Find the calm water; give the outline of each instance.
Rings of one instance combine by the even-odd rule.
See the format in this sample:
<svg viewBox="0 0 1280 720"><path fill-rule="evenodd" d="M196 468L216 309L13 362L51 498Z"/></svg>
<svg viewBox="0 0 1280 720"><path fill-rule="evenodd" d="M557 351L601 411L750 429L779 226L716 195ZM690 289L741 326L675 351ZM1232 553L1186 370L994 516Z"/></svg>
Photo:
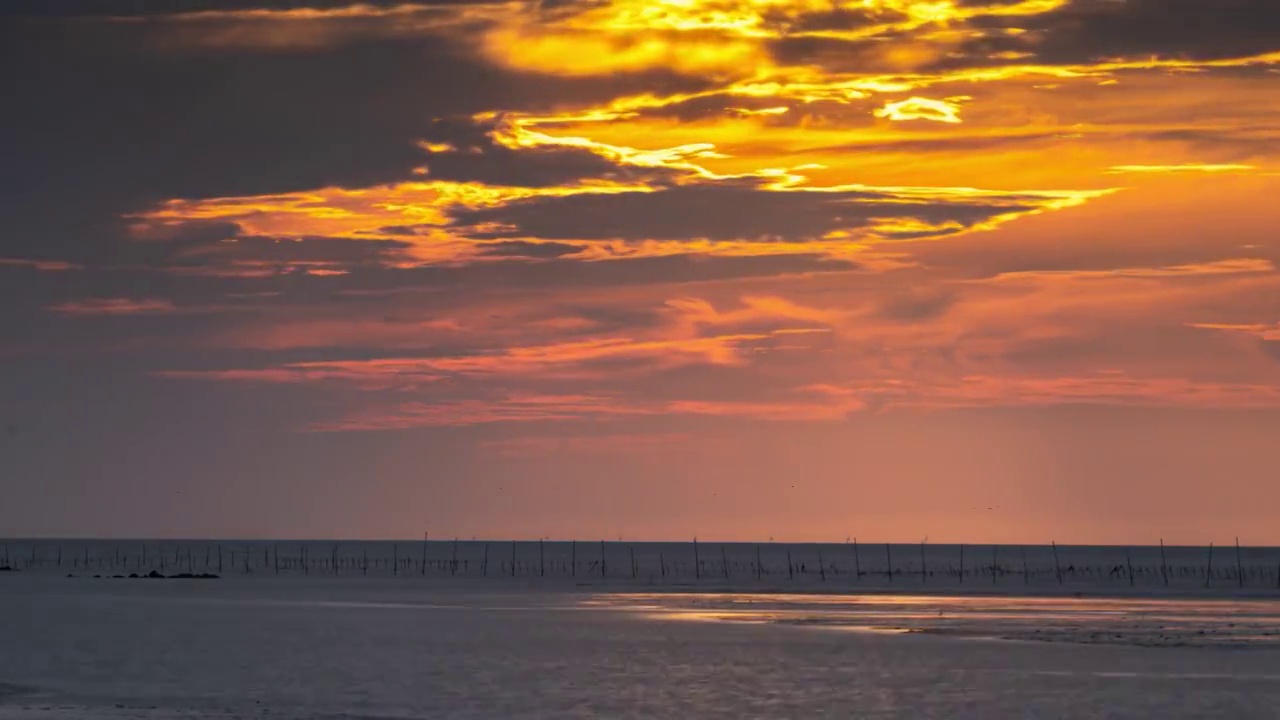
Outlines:
<svg viewBox="0 0 1280 720"><path fill-rule="evenodd" d="M0 575L0 718L821 718L1184 718L1203 717L1274 718L1280 703L1280 654L1270 634L1280 627L1280 602L1242 599L1015 597L658 592L469 579L247 575L207 581L68 578L42 573Z"/></svg>

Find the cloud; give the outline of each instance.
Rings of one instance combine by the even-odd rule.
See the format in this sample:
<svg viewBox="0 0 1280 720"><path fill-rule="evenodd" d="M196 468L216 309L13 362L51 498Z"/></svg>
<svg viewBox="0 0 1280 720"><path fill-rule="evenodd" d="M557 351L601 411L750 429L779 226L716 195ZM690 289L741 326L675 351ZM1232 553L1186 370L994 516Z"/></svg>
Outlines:
<svg viewBox="0 0 1280 720"><path fill-rule="evenodd" d="M842 420L849 413L862 409L859 402L847 399L840 402L741 402L685 401L662 402L621 400L615 397L583 395L556 396L534 395L515 395L489 402L461 401L434 403L413 402L358 412L342 420L315 423L308 429L323 432L378 431L451 426L466 426L496 423L538 423L588 420L605 421L612 419L661 415L670 416L704 416L780 422L826 422Z"/></svg>
<svg viewBox="0 0 1280 720"><path fill-rule="evenodd" d="M1274 273L1277 267L1269 260L1252 258L1238 258L1191 264L1157 267L1114 268L1102 270L1031 270L1000 273L987 281L1006 282L1048 280L1077 280L1130 279L1159 279L1190 278L1222 275Z"/></svg>
<svg viewBox="0 0 1280 720"><path fill-rule="evenodd" d="M43 272L58 272L83 269L82 267L65 261L18 258L0 258L0 267L27 268Z"/></svg>
<svg viewBox="0 0 1280 720"><path fill-rule="evenodd" d="M1230 323L1189 323L1189 327L1250 335L1266 341L1280 341L1280 323L1273 324L1259 323L1234 324Z"/></svg>
<svg viewBox="0 0 1280 720"><path fill-rule="evenodd" d="M72 316L113 316L159 314L171 314L178 310L171 301L165 299L151 298L134 299L126 298L94 298L80 301L69 301L50 306L49 311L58 314Z"/></svg>
<svg viewBox="0 0 1280 720"><path fill-rule="evenodd" d="M1085 201L1098 193L1040 192L1036 191L1005 193L962 189L854 187L773 189L758 179L688 184L641 192L580 193L562 196L521 198L493 207L455 210L452 225L477 238L494 238L532 236L552 239L689 240L729 241L734 240L799 242L816 241L838 233L892 237L944 236L997 223L1014 217Z"/></svg>
<svg viewBox="0 0 1280 720"><path fill-rule="evenodd" d="M875 116L895 121L922 120L957 124L962 122L959 116L960 105L958 99L936 100L919 97L911 97L904 100L888 103L874 112Z"/></svg>
<svg viewBox="0 0 1280 720"><path fill-rule="evenodd" d="M1160 174L1165 173L1224 173L1251 172L1257 169L1256 166L1239 164L1217 164L1186 163L1173 165L1121 165L1110 168L1108 172L1115 174L1136 173Z"/></svg>

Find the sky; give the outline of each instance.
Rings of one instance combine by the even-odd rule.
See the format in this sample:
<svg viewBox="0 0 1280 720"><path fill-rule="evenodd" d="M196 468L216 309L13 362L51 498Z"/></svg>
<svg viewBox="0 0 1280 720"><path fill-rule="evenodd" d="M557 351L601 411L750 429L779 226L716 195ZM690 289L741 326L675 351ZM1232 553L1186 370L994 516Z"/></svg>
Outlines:
<svg viewBox="0 0 1280 720"><path fill-rule="evenodd" d="M6 90L0 137L0 536L575 538L1078 543L1280 543L1280 272L1280 9L1273 0L593 0L384 2L213 0L17 0L0 9L0 77Z"/></svg>

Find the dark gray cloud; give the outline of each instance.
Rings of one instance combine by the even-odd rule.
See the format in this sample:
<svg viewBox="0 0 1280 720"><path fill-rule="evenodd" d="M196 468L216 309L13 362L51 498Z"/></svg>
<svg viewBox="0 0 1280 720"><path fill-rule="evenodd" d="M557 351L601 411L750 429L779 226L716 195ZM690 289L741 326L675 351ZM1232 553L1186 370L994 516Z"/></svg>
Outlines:
<svg viewBox="0 0 1280 720"><path fill-rule="evenodd" d="M1198 60L1245 57L1280 50L1280 12L1271 0L1077 0L1053 11L1032 16L991 16L977 19L975 26L993 29L1017 27L1030 32L1017 36L992 36L978 40L965 47L966 58L959 59L961 63L1000 51L1031 51L1039 61L1057 64L1087 63L1112 58L1143 58L1152 56Z"/></svg>
<svg viewBox="0 0 1280 720"><path fill-rule="evenodd" d="M52 18L85 17L150 17L202 12L222 12L252 10L295 10L301 8L332 10L349 7L356 4L377 8L387 8L409 6L436 7L485 3L489 0L362 0L358 3L348 0L147 0L143 2L131 2L127 0L64 0L54 3L37 0L11 0L0 7L0 15Z"/></svg>
<svg viewBox="0 0 1280 720"><path fill-rule="evenodd" d="M460 229L484 223L499 223L499 229L472 232L478 238L533 236L555 239L692 240L812 240L833 231L868 227L878 218L909 218L936 225L952 221L966 227L1008 212L1033 209L1034 199L1013 195L994 205L947 200L910 201L887 194L868 191L824 192L779 192L762 190L757 183L744 181L685 185L651 192L636 192L545 197L515 201L499 207L457 211L453 220Z"/></svg>
<svg viewBox="0 0 1280 720"><path fill-rule="evenodd" d="M163 42L178 21L121 22L106 19L21 17L0 22L0 82L6 89L6 110L0 117L0 212L8 229L0 240L0 257L48 257L93 263L112 262L128 242L121 214L146 208L164 199L266 194L327 186L360 187L414 178L426 155L417 146L435 118L463 116L491 109L542 111L556 103L601 101L643 89L689 90L703 87L702 82L659 71L600 78L563 78L524 74L493 66L476 55L475 44L461 34L387 37L280 52L267 48L169 47ZM577 156L582 172L608 170ZM440 172L449 172L448 161L437 158ZM498 172L492 165L475 173Z"/></svg>
<svg viewBox="0 0 1280 720"><path fill-rule="evenodd" d="M674 180L677 172L660 168L621 165L586 149L565 147L539 146L514 149L495 141L493 133L502 131L502 119L490 122L477 122L466 118L435 121L424 133L424 138L433 143L450 145L452 149L428 151L425 163L429 178L459 182L478 182L495 185L530 187L548 187L575 183L588 178L608 180L623 183L654 183Z"/></svg>

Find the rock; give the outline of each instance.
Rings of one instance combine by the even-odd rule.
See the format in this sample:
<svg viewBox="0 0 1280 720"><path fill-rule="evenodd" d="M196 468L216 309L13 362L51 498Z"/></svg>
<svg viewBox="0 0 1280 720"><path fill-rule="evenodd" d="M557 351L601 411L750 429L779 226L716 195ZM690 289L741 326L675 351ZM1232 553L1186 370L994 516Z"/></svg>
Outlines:
<svg viewBox="0 0 1280 720"><path fill-rule="evenodd" d="M145 578L154 579L162 579L167 577L157 571L153 570L145 576Z"/></svg>

